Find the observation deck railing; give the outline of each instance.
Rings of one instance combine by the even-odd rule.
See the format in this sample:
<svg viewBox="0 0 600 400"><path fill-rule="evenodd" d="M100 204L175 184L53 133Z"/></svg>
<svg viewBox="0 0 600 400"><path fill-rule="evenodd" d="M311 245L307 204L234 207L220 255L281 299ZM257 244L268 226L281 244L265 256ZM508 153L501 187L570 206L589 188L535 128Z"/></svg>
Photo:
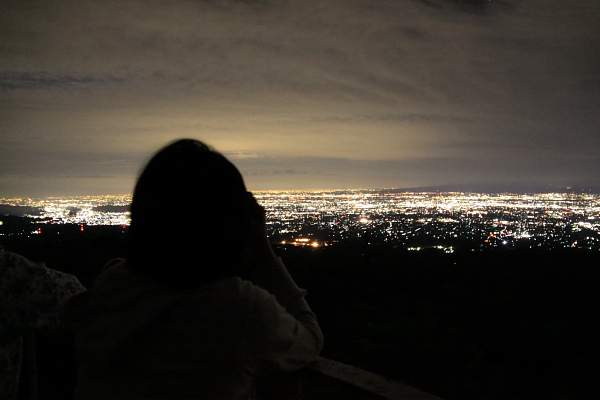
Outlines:
<svg viewBox="0 0 600 400"><path fill-rule="evenodd" d="M441 400L440 398L410 386L359 368L326 358L319 357L316 361L305 368L303 372L303 394L305 400L314 400L339 398L347 400L367 400L376 399L399 400Z"/></svg>
<svg viewBox="0 0 600 400"><path fill-rule="evenodd" d="M396 400L441 400L440 398L407 385L357 367L322 357L318 357L318 359L307 366L300 373L302 380L302 400L342 399L347 400L373 400L377 399ZM24 336L25 352L25 361L28 374L28 400L38 400L36 349L34 334L30 333ZM272 399L285 400L286 396L275 395Z"/></svg>

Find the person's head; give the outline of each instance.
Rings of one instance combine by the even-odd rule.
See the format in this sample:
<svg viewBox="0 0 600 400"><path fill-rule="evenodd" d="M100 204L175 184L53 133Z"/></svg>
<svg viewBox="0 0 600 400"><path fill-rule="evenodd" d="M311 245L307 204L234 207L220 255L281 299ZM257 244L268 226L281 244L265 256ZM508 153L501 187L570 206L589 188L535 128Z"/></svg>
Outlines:
<svg viewBox="0 0 600 400"><path fill-rule="evenodd" d="M127 259L131 269L136 272L146 274L158 282L170 286L190 286L214 281L223 277L236 275L244 245L245 229L245 203L246 189L241 175L235 166L222 155L197 140L181 139L163 148L147 164L136 184L131 207L131 223L127 238Z"/></svg>

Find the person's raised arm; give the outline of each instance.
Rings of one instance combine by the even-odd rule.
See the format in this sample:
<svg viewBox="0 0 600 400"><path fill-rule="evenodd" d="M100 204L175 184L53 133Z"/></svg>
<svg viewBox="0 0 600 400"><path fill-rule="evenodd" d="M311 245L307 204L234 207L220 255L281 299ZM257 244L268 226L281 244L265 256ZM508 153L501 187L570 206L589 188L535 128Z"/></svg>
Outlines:
<svg viewBox="0 0 600 400"><path fill-rule="evenodd" d="M323 346L323 336L318 324L317 319L305 300L306 291L297 286L281 260L273 251L267 236L265 211L249 192L247 198L248 231L247 235L248 255L258 265L251 273L252 279L256 284L274 296L277 302L272 302L272 296L266 294L257 298L256 310L261 310L252 314L257 323L252 337L257 338L252 351L258 355L254 371L273 368L279 371L293 371L299 369L318 356ZM271 331L270 335L265 336L264 331Z"/></svg>
<svg viewBox="0 0 600 400"><path fill-rule="evenodd" d="M275 296L280 304L287 308L295 299L301 298L305 295L306 291L297 286L281 260L274 252L268 239L266 229L266 217L264 208L258 204L256 200L250 192L247 192L246 206L247 224L248 229L246 235L247 251L249 259L249 268L252 268L251 275L254 282L261 287L267 290Z"/></svg>

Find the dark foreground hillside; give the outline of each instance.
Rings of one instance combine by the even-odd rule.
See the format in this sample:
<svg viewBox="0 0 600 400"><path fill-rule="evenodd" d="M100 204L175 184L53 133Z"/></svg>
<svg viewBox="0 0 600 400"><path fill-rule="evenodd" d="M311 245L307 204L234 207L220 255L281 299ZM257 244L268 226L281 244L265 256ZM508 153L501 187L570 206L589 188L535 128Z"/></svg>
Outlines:
<svg viewBox="0 0 600 400"><path fill-rule="evenodd" d="M600 348L599 344L600 290L600 254L574 251L554 252L472 252L461 254L398 252L388 249L372 250L368 258L349 248L322 252L285 251L287 264L301 286L309 289L309 300L318 316L326 338L324 356L355 365L398 380L447 399L583 399L600 398Z"/></svg>
<svg viewBox="0 0 600 400"><path fill-rule="evenodd" d="M377 247L366 249L360 244L346 244L324 248L277 248L300 286L308 289L308 300L319 318L327 342L323 356L354 365L390 377L446 399L591 399L600 396L600 348L599 344L600 290L600 256L599 252L569 251L526 251L445 253L427 252L404 252L393 248ZM19 252L36 260L45 260L49 267L76 274L84 284L90 285L94 276L108 259L122 255L122 231L116 228L87 231L85 235L40 235L27 240L5 238L2 243L8 250ZM55 343L64 346L64 342L40 338L40 391L49 390L67 373L68 368L55 368Z"/></svg>

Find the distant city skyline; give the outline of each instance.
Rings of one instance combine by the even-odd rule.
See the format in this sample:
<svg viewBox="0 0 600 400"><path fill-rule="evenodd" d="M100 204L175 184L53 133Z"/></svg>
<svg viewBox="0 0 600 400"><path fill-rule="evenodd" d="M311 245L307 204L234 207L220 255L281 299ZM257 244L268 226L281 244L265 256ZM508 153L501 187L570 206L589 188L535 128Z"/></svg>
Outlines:
<svg viewBox="0 0 600 400"><path fill-rule="evenodd" d="M92 0L28 1L0 1L0 197L33 197L131 193L140 170L151 155L168 142L184 136L199 139L221 151L242 171L249 190L431 187L440 185L505 184L541 187L600 186L600 2L548 0L474 2L454 0L330 0L326 1L286 0L127 0L106 3Z"/></svg>
<svg viewBox="0 0 600 400"><path fill-rule="evenodd" d="M256 200L266 209L268 234L272 243L278 245L324 247L347 241L362 241L399 246L410 251L419 251L426 248L453 253L456 249L471 250L530 248L557 249L571 248L600 250L600 194L576 194L554 193L533 195L429 192L407 192L364 190L345 190L341 191L269 191L255 193ZM42 234L57 234L62 230L85 232L88 226L115 226L124 232L131 220L129 210L130 196L81 196L81 197L22 200L0 201L0 235L27 237ZM180 207L167 203L156 210L156 218L186 218Z"/></svg>
<svg viewBox="0 0 600 400"><path fill-rule="evenodd" d="M278 192L282 193L307 192L333 192L356 191L410 193L435 193L448 194L455 193L492 194L539 195L556 193L557 194L585 194L600 195L600 186L591 185L575 186L558 186L533 184L518 184L492 183L480 184L475 183L471 184L440 185L432 186L399 188L345 188L273 189L251 190L254 193L273 193ZM119 198L132 200L133 192L127 193L79 194L70 195L30 196L0 196L0 205L9 203L16 200L39 199L43 199L94 198L106 197L110 199Z"/></svg>

